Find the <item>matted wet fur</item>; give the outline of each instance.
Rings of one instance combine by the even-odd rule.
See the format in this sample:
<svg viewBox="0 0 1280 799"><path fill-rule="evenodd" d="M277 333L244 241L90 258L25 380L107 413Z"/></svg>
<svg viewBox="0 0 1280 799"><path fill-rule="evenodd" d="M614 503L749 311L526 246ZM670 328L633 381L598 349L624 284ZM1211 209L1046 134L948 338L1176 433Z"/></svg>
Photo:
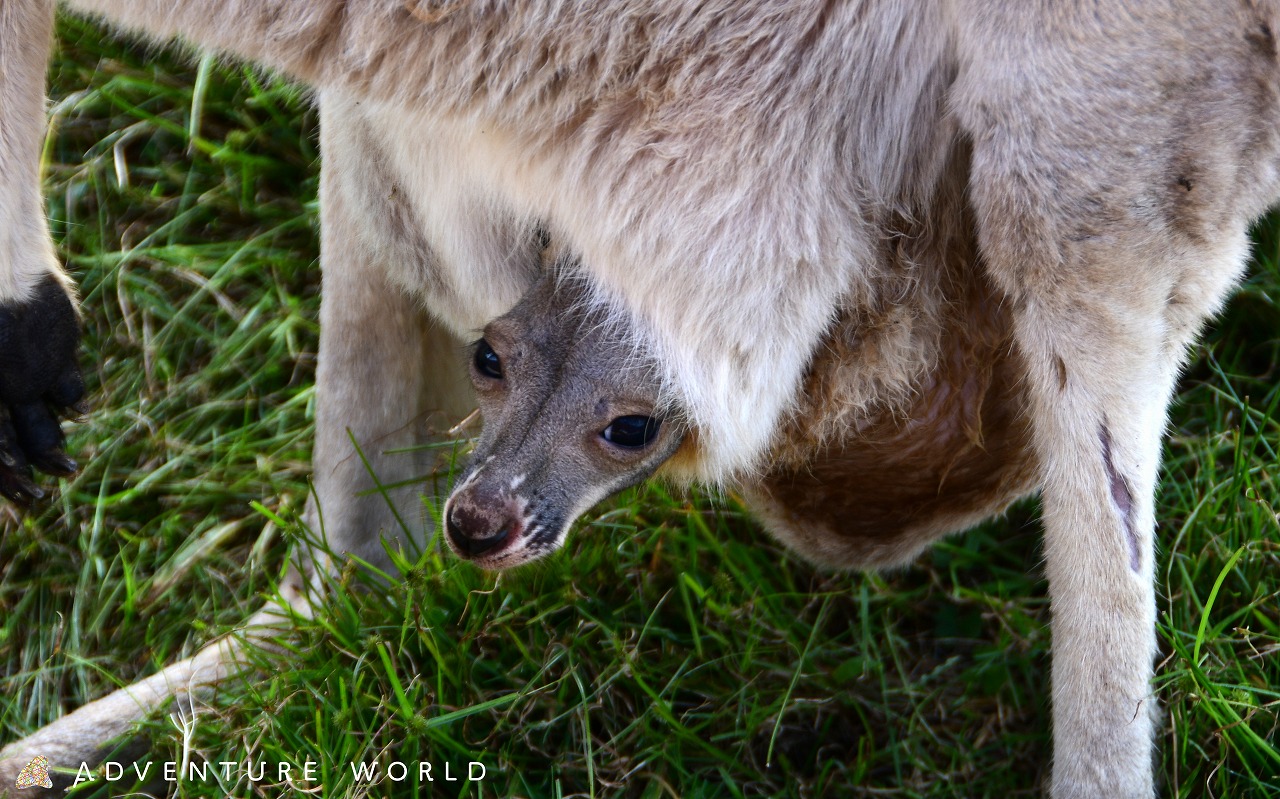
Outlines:
<svg viewBox="0 0 1280 799"><path fill-rule="evenodd" d="M664 406L684 408L692 436L668 465L679 479L759 481L766 522L806 555L842 565L896 563L948 528L968 525L1035 483L1041 487L1053 629L1054 761L1050 794L1055 798L1153 796L1154 487L1166 407L1186 348L1244 270L1247 225L1280 197L1280 112L1275 0L1065 2L966 0L556 2L552 0L76 0L71 5L157 36L175 36L264 63L317 86L322 118L324 295L314 480L331 544L377 561L379 530L394 528L346 436L398 450L430 435L429 411L457 412L467 401L462 372L420 306L455 333L470 335L512 307L541 271L534 219L579 254L593 303L653 359ZM27 501L41 493L28 468L68 469L55 419L78 400L73 321L51 293L65 286L43 217L36 170L43 124L40 83L50 33L50 0L2 0L0 19L0 329L11 358L0 362L0 491ZM189 662L158 693L95 702L4 751L4 784L32 749L59 760L91 759L99 741L127 729L133 716L201 678ZM877 499L889 487L924 493L937 482L940 501L913 514ZM387 484L421 472L417 459L374 456ZM876 481L885 469L918 475L918 485Z"/></svg>

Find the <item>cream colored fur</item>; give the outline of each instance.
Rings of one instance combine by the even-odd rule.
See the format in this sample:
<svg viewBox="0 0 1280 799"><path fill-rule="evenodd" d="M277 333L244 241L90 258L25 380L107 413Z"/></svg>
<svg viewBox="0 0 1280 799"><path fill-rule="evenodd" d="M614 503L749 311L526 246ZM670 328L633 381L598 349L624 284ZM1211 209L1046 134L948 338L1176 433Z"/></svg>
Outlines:
<svg viewBox="0 0 1280 799"><path fill-rule="evenodd" d="M0 254L0 302L25 299L41 277L52 274L68 285L55 254L46 219L39 181L40 154L45 128L44 101L44 76L47 63L47 48L40 46L52 34L53 8L48 0L4 0L0 5L0 177Z"/></svg>
<svg viewBox="0 0 1280 799"><path fill-rule="evenodd" d="M800 401L807 368L836 315L880 314L927 274L887 271L881 254L904 218L926 217L946 171L962 165L983 270L1011 317L1014 344L1025 365L1025 403L1045 503L1046 563L1054 616L1054 766L1050 794L1055 797L1152 797L1152 714L1154 486L1166 407L1184 350L1242 272L1247 225L1280 196L1276 4L1268 0L1037 2L966 0L552 2L548 0L77 0L73 6L158 37L173 36L274 67L320 88L324 125L325 305L316 462L317 507L338 547L367 551L390 514L352 492L364 483L341 432L350 426L360 441L411 440L428 434L428 424L404 427L426 410L456 407L461 374L446 371L437 332L393 287L402 287L453 332L472 332L513 304L537 273L526 233L541 218L580 254L598 297L661 365L664 390L689 412L698 443L684 474L717 483L768 470L764 458ZM48 5L34 0L0 0L0 300L13 300L54 267L35 187L39 45L48 39ZM884 342L883 353L900 353L870 370L846 369L842 402L873 405L877 397L911 397L937 355ZM375 465L405 475L414 466L380 455ZM77 724L86 737L102 719L90 706ZM367 409L355 393L365 396L404 397Z"/></svg>

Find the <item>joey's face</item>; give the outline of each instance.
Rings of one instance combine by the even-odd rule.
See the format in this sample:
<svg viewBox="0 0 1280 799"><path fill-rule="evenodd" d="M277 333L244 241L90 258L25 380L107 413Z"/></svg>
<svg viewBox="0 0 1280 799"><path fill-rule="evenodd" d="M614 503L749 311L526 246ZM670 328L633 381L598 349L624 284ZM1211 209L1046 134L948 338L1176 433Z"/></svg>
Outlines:
<svg viewBox="0 0 1280 799"><path fill-rule="evenodd" d="M444 508L446 539L456 554L493 570L525 563L560 547L570 524L582 513L611 494L643 481L677 450L685 434L681 422L658 409L658 382L649 364L609 332L600 313L587 311L575 302L580 293L549 278L539 282L511 312L488 325L473 347L470 368L485 426L471 460Z"/></svg>

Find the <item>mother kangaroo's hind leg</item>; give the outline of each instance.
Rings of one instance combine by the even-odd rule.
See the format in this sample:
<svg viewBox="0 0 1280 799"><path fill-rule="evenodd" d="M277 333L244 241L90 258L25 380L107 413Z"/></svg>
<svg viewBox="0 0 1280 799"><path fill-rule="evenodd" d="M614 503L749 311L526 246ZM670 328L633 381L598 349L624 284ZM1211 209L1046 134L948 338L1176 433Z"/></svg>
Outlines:
<svg viewBox="0 0 1280 799"><path fill-rule="evenodd" d="M1154 497L1166 411L1186 348L1244 269L1247 225L1278 197L1280 71L1274 47L1257 47L1255 31L1277 26L1246 4L1207 4L1170 10L1159 4L1116 3L1077 16L1063 7L990 9L966 16L960 42L967 65L956 85L952 105L974 143L970 192L987 270L1012 311L1015 344L1026 363L1027 416L1042 483L1045 564L1052 610L1052 692L1054 749L1051 794L1055 799L1151 799L1156 789L1153 768L1155 702L1150 684L1155 647Z"/></svg>

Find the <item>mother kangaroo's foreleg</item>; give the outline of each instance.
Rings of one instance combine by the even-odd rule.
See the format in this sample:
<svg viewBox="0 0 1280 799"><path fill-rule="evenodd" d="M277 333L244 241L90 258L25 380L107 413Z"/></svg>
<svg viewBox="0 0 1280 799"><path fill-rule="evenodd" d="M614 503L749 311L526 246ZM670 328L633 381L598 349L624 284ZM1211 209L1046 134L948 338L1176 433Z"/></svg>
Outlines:
<svg viewBox="0 0 1280 799"><path fill-rule="evenodd" d="M83 382L75 359L80 330L69 284L55 256L40 191L39 160L45 129L44 85L52 32L53 0L5 0L0 5L0 494L23 503L44 495L32 478L31 466L52 474L69 474L77 467L62 451L63 439L57 417L70 413L83 397Z"/></svg>

